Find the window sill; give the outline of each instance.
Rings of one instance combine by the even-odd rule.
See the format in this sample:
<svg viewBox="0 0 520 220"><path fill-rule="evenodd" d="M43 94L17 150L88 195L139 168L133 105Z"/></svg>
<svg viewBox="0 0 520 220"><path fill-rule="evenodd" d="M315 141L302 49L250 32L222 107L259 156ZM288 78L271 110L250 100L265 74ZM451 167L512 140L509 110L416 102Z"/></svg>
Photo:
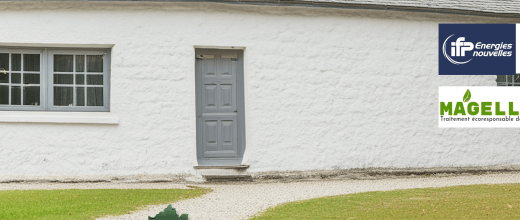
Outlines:
<svg viewBox="0 0 520 220"><path fill-rule="evenodd" d="M119 124L119 118L114 116L108 112L50 112L16 111L0 111L0 123L49 123L82 124Z"/></svg>

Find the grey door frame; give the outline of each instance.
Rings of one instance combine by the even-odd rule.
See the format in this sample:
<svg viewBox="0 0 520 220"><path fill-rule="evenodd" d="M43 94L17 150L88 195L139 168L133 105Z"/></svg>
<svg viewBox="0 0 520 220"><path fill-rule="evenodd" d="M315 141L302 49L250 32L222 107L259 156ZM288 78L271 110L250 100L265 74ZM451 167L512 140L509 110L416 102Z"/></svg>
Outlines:
<svg viewBox="0 0 520 220"><path fill-rule="evenodd" d="M196 139L197 157L198 165L207 166L241 165L246 146L245 125L245 108L244 85L244 61L243 50L227 49L202 49L196 48L194 57L195 61L196 112ZM230 54L228 55L237 54L236 66L237 80L236 85L237 115L238 157L234 158L204 158L203 155L203 142L202 144L203 121L201 116L203 111L202 110L203 103L202 102L203 89L202 84L202 62L195 57L198 55L217 55Z"/></svg>

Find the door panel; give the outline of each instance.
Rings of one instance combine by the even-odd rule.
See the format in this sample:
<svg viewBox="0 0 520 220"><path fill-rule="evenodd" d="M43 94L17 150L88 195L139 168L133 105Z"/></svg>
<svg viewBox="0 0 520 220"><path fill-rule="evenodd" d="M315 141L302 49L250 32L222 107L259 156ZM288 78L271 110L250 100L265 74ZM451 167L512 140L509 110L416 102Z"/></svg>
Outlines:
<svg viewBox="0 0 520 220"><path fill-rule="evenodd" d="M234 77L236 72L235 69L236 67L234 63L231 58L221 58L220 61L220 65L218 66L222 67L220 69L219 75L222 77Z"/></svg>
<svg viewBox="0 0 520 220"><path fill-rule="evenodd" d="M216 77L216 73L215 68L216 70L215 60L213 59L204 59L203 66L204 76L207 77Z"/></svg>
<svg viewBox="0 0 520 220"><path fill-rule="evenodd" d="M205 135L204 138L204 142L206 147L206 151L217 151L218 149L218 137L217 139L218 133L218 121L216 120L205 120L204 123L204 131Z"/></svg>
<svg viewBox="0 0 520 220"><path fill-rule="evenodd" d="M220 99L221 109L230 109L234 107L234 102L233 100L235 96L233 86L232 84L221 84L220 87L220 95L221 95ZM235 106L235 108L233 110L237 108Z"/></svg>
<svg viewBox="0 0 520 220"><path fill-rule="evenodd" d="M213 84L206 84L204 85L205 93L203 99L204 105L206 109L216 109L217 107L217 85Z"/></svg>
<svg viewBox="0 0 520 220"><path fill-rule="evenodd" d="M233 120L222 120L220 124L221 126L220 131L221 129L221 141L220 143L222 147L222 150L235 150L237 149L233 146L236 145L236 135L235 128L236 126Z"/></svg>

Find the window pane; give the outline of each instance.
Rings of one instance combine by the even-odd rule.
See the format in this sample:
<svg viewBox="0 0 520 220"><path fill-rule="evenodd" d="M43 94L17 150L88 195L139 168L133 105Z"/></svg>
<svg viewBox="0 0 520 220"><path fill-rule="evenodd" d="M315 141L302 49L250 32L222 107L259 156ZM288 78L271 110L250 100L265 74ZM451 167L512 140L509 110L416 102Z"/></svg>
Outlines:
<svg viewBox="0 0 520 220"><path fill-rule="evenodd" d="M519 84L520 82L520 75L513 75L509 76L505 76L507 77L511 77L507 80L511 83L513 83L514 81L516 87L518 82Z"/></svg>
<svg viewBox="0 0 520 220"><path fill-rule="evenodd" d="M11 105L21 105L21 87L19 86L12 86L11 89Z"/></svg>
<svg viewBox="0 0 520 220"><path fill-rule="evenodd" d="M76 84L80 85L84 85L85 77L85 75L83 74L76 74Z"/></svg>
<svg viewBox="0 0 520 220"><path fill-rule="evenodd" d="M73 74L54 74L53 76L54 80L54 84L73 84Z"/></svg>
<svg viewBox="0 0 520 220"><path fill-rule="evenodd" d="M40 84L40 74L24 74L24 80L23 78L24 84Z"/></svg>
<svg viewBox="0 0 520 220"><path fill-rule="evenodd" d="M3 70L9 71L9 54L7 53L0 53L0 71L3 72Z"/></svg>
<svg viewBox="0 0 520 220"><path fill-rule="evenodd" d="M85 62L85 55L76 55L76 72L84 72Z"/></svg>
<svg viewBox="0 0 520 220"><path fill-rule="evenodd" d="M103 75L87 75L87 85L103 85Z"/></svg>
<svg viewBox="0 0 520 220"><path fill-rule="evenodd" d="M0 85L0 104L9 104L9 86L5 85Z"/></svg>
<svg viewBox="0 0 520 220"><path fill-rule="evenodd" d="M76 90L76 106L85 106L85 91L84 87L77 87Z"/></svg>
<svg viewBox="0 0 520 220"><path fill-rule="evenodd" d="M21 74L19 73L11 73L11 83L13 83L20 84L21 82Z"/></svg>
<svg viewBox="0 0 520 220"><path fill-rule="evenodd" d="M0 83L9 83L9 74L4 74L3 71L0 71Z"/></svg>
<svg viewBox="0 0 520 220"><path fill-rule="evenodd" d="M103 72L103 55L87 55L87 72Z"/></svg>
<svg viewBox="0 0 520 220"><path fill-rule="evenodd" d="M90 106L103 106L103 88L101 87L90 87L88 88L87 89L87 105Z"/></svg>
<svg viewBox="0 0 520 220"><path fill-rule="evenodd" d="M73 72L73 55L54 55L54 71L57 72Z"/></svg>
<svg viewBox="0 0 520 220"><path fill-rule="evenodd" d="M24 54L24 62L23 60L24 71L40 71L40 54Z"/></svg>
<svg viewBox="0 0 520 220"><path fill-rule="evenodd" d="M24 105L34 105L38 106L40 103L40 87L38 86L25 86L24 89L23 97Z"/></svg>
<svg viewBox="0 0 520 220"><path fill-rule="evenodd" d="M73 102L73 87L54 87L54 106L72 106Z"/></svg>
<svg viewBox="0 0 520 220"><path fill-rule="evenodd" d="M21 54L11 54L11 65L12 71L21 71Z"/></svg>

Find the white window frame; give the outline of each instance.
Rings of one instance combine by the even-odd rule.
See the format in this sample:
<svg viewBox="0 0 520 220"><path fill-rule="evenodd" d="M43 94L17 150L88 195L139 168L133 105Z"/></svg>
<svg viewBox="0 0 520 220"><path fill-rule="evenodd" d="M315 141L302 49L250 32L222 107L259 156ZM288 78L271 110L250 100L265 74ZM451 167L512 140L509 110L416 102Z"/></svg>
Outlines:
<svg viewBox="0 0 520 220"><path fill-rule="evenodd" d="M110 83L111 49L73 48L4 48L0 48L0 53L23 53L40 54L40 106L16 105L0 105L0 111L51 111L74 112L110 112ZM66 55L103 55L103 106L53 106L54 97L53 96L54 89L53 77L54 73L53 64L54 66L53 59L55 54ZM85 88L85 93L87 93L86 87L101 87L99 86L88 86L85 79L85 84L80 86ZM75 65L76 59L74 59L73 71L73 75L76 70ZM73 76L73 85L75 86L76 79ZM22 78L21 86L23 84L23 72L21 72ZM11 70L12 66L10 62L9 67L9 73ZM75 94L77 90L73 89L73 94ZM87 101L85 98L85 105L87 105Z"/></svg>

